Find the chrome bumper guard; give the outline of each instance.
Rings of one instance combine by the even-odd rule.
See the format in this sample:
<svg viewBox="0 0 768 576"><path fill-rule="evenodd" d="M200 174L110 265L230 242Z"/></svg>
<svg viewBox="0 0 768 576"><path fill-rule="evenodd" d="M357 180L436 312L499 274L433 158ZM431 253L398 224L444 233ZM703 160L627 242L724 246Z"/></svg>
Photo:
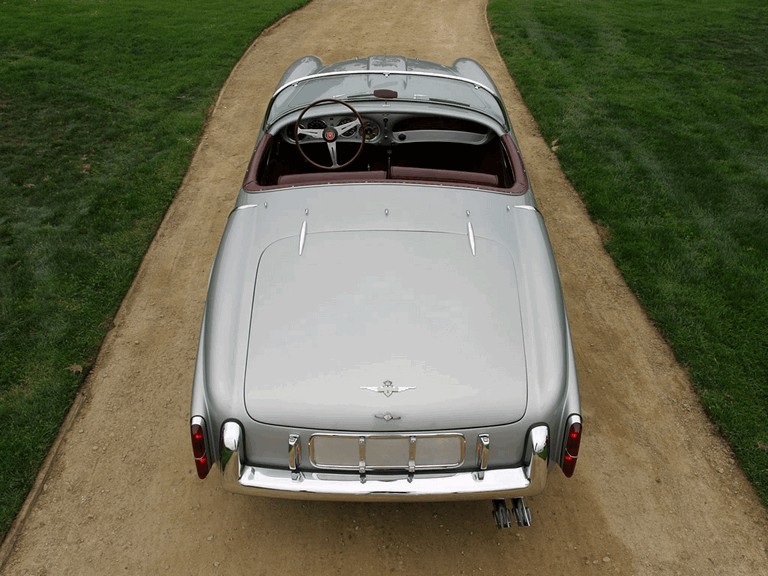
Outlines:
<svg viewBox="0 0 768 576"><path fill-rule="evenodd" d="M223 427L221 437L221 466L223 487L231 492L289 499L358 501L430 501L517 498L536 494L544 490L548 471L549 447L549 434L547 425L536 426L529 431L523 467L456 472L428 472L397 475L339 473L266 468L245 465L241 426L235 422L226 422Z"/></svg>

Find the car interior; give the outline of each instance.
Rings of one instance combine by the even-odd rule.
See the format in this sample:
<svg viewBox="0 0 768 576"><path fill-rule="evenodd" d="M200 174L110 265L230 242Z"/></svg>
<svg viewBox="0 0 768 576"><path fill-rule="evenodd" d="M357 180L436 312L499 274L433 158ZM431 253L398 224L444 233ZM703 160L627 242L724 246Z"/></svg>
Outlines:
<svg viewBox="0 0 768 576"><path fill-rule="evenodd" d="M347 181L371 181L388 180L426 182L510 189L516 182L513 158L516 153L514 145L482 124L465 119L436 116L388 115L349 116L316 116L300 118L298 123L283 127L276 136L264 138L254 155L244 188L250 190L279 185L300 185ZM331 145L336 153L336 167L331 159ZM331 128L332 146L325 137Z"/></svg>

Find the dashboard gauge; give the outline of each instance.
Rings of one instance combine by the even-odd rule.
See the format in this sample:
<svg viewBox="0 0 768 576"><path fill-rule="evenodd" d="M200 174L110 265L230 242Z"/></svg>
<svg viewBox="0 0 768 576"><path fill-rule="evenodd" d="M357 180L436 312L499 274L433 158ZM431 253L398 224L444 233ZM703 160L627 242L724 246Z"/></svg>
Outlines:
<svg viewBox="0 0 768 576"><path fill-rule="evenodd" d="M380 133L380 129L379 125L372 121L366 120L364 124L365 141L373 141L379 138Z"/></svg>
<svg viewBox="0 0 768 576"><path fill-rule="evenodd" d="M340 134L340 136L347 138L351 137L357 134L358 128L357 124ZM354 121L356 119L353 117L344 117L339 120L336 125L337 127L342 126L349 123Z"/></svg>
<svg viewBox="0 0 768 576"><path fill-rule="evenodd" d="M310 119L301 123L300 128L313 130L314 129L324 129L327 125L325 121L321 119ZM304 141L307 137L307 135L303 134L299 136L299 140ZM289 139L293 142L293 137Z"/></svg>
<svg viewBox="0 0 768 576"><path fill-rule="evenodd" d="M354 124L343 132L339 131L338 136L345 139L352 139L357 142L364 133L365 142L374 142L380 139L382 134L380 125L373 120L363 119L363 123L362 128L356 121L355 116L344 116L337 119L333 117L317 118L302 121L301 128L309 130L322 130L329 127L337 128L347 125ZM294 142L293 134L286 134L287 141ZM307 139L308 135L300 135L299 138L302 142Z"/></svg>

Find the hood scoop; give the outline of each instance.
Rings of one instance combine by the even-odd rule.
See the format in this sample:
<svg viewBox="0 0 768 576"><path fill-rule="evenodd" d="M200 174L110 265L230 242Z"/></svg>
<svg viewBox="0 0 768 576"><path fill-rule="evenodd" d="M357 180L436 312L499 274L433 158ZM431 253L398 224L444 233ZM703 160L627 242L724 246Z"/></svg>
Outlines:
<svg viewBox="0 0 768 576"><path fill-rule="evenodd" d="M476 256L468 249L466 234L395 231L358 231L307 233L283 239L268 246L262 254L255 283L244 390L245 407L252 418L265 424L342 431L379 431L383 432L449 429L506 424L523 418L527 402L526 367L515 270L511 255L498 243L475 235Z"/></svg>

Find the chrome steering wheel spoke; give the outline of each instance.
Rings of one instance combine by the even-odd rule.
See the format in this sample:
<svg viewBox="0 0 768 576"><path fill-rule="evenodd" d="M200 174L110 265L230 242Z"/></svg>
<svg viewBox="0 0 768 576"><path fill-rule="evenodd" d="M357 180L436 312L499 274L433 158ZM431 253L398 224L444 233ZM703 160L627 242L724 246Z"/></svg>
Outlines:
<svg viewBox="0 0 768 576"><path fill-rule="evenodd" d="M363 128L363 120L359 113L349 103L336 99L320 99L306 106L297 119L294 127L295 143L302 157L313 166L326 170L335 170L344 168L354 162L361 153L365 142L365 135ZM304 118L310 110L318 106L331 104L339 105L348 109L354 115L353 119L337 126L326 126L322 128L306 128L301 124ZM339 138L346 132L360 126L360 140L355 139L350 141L358 144L354 153L347 161L339 162L337 144ZM316 142L321 141L326 142L331 161L331 165L323 165L310 158L303 148L303 144Z"/></svg>

